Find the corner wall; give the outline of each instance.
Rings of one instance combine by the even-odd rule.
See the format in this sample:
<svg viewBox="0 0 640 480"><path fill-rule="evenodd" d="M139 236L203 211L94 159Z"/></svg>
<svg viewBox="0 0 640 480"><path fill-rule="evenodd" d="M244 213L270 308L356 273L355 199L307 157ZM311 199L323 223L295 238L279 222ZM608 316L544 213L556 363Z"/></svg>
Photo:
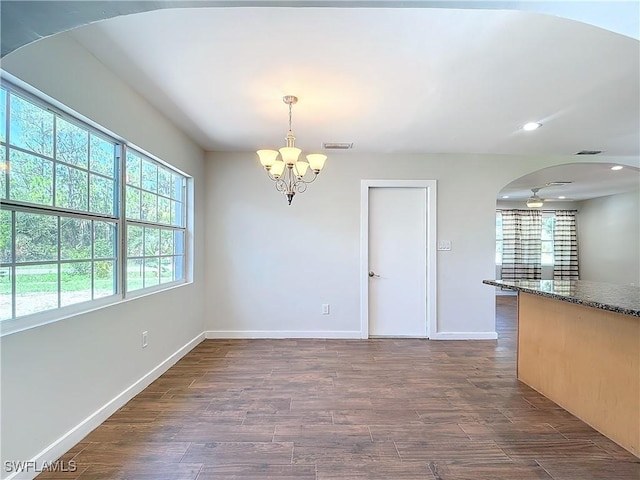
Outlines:
<svg viewBox="0 0 640 480"><path fill-rule="evenodd" d="M94 121L192 176L195 184L194 261L193 283L162 292L138 298L46 325L6 336L1 339L1 461L31 461L71 430L149 373L187 345L193 346L203 333L203 242L204 238L203 151L183 133L66 34L61 34L24 47L1 60L3 69ZM49 451L53 458L45 456L39 459L52 461L66 444L62 442ZM141 333L144 329L149 332L149 346L143 350L141 346Z"/></svg>
<svg viewBox="0 0 640 480"><path fill-rule="evenodd" d="M577 217L577 226L580 279L618 284L640 285L640 190L621 194L608 196L580 202L579 213Z"/></svg>

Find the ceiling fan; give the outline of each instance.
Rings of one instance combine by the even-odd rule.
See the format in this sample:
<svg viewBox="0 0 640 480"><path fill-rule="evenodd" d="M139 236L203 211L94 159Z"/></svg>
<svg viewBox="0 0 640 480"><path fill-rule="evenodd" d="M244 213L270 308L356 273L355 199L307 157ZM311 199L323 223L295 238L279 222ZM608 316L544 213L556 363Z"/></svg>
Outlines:
<svg viewBox="0 0 640 480"><path fill-rule="evenodd" d="M526 204L528 208L539 208L543 206L544 202L544 200L537 195L538 191L544 187L536 187L531 189L532 192L532 196L528 198L527 202Z"/></svg>

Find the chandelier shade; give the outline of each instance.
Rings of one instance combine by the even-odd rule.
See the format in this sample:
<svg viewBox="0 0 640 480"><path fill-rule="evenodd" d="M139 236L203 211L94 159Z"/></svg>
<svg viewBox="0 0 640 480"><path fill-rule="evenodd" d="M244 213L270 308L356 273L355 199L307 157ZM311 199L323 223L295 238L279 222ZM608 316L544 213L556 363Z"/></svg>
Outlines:
<svg viewBox="0 0 640 480"><path fill-rule="evenodd" d="M321 154L310 154L306 157L309 163L310 168L315 172L320 172L324 167L325 162L328 156Z"/></svg>
<svg viewBox="0 0 640 480"><path fill-rule="evenodd" d="M298 102L297 96L288 95L282 98L289 108L289 129L286 138L286 145L278 150L268 149L261 149L256 152L260 162L270 179L275 182L276 189L285 195L290 206L296 193L301 193L305 191L308 184L313 182L324 167L327 157L323 154L306 154L307 161L299 160L302 150L296 147L291 125L292 121L292 105ZM313 176L307 176L308 171Z"/></svg>
<svg viewBox="0 0 640 480"><path fill-rule="evenodd" d="M260 162L261 162L262 166L268 169L273 165L276 160L278 155L278 151L273 150L269 150L263 149L256 152L258 154Z"/></svg>

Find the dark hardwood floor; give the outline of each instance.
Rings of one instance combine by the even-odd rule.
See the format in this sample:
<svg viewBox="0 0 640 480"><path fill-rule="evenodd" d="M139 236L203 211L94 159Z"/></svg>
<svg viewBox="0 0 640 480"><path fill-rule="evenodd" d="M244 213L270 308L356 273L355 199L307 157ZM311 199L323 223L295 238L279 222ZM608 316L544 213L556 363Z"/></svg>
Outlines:
<svg viewBox="0 0 640 480"><path fill-rule="evenodd" d="M206 340L61 458L76 461L76 473L46 472L37 479L87 479L194 480L320 479L539 480L639 480L640 460L533 390L515 379L515 297L502 297L497 301L499 341L436 341L405 339L349 340Z"/></svg>

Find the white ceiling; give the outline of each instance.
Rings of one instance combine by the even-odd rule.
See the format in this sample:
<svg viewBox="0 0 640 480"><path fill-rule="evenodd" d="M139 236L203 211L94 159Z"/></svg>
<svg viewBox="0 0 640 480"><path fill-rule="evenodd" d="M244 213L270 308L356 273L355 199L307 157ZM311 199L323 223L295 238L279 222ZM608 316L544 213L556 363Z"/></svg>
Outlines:
<svg viewBox="0 0 640 480"><path fill-rule="evenodd" d="M286 132L287 110L280 97L290 93L301 98L293 111L294 129L300 147L309 150L318 149L323 141L353 142L357 152L469 152L473 153L569 155L583 149L603 150L612 155L640 155L640 52L638 40L567 19L527 12L459 9L257 8L197 8L164 10L125 16L100 22L73 31L76 39L181 127L207 150L244 151L282 144ZM545 125L536 132L523 132L520 128L526 121L540 121Z"/></svg>
<svg viewBox="0 0 640 480"><path fill-rule="evenodd" d="M301 98L293 111L293 129L299 146L307 151L319 151L322 142L353 142L356 152L459 153L573 156L579 150L604 150L603 156L629 156L637 160L640 155L640 43L635 35L631 37L569 19L524 11L427 8L290 8L262 7L168 9L117 17L73 30L70 34L164 114L169 117L206 150L245 151L283 146L287 123L287 109L280 97L289 93ZM574 181L570 198L584 197L582 183L596 195L616 193L603 184L602 171L595 165L581 167L588 177ZM528 197L529 188L546 183L542 177L525 178L505 188L513 199ZM580 18L581 2L556 2L554 8L572 9L572 18ZM640 185L638 168L626 170L628 181L618 190ZM540 121L544 126L535 132L523 132L520 127L527 121ZM608 20L601 10L598 18Z"/></svg>
<svg viewBox="0 0 640 480"><path fill-rule="evenodd" d="M531 188L541 188L537 194L547 202L568 202L579 201L636 190L640 187L640 170L636 167L625 166L620 170L612 171L612 163L572 163L545 168L519 178L506 186L499 192L498 199L508 196L508 201L523 201L532 195ZM547 185L553 182L564 182L571 181L569 185ZM558 199L561 195L565 199Z"/></svg>

